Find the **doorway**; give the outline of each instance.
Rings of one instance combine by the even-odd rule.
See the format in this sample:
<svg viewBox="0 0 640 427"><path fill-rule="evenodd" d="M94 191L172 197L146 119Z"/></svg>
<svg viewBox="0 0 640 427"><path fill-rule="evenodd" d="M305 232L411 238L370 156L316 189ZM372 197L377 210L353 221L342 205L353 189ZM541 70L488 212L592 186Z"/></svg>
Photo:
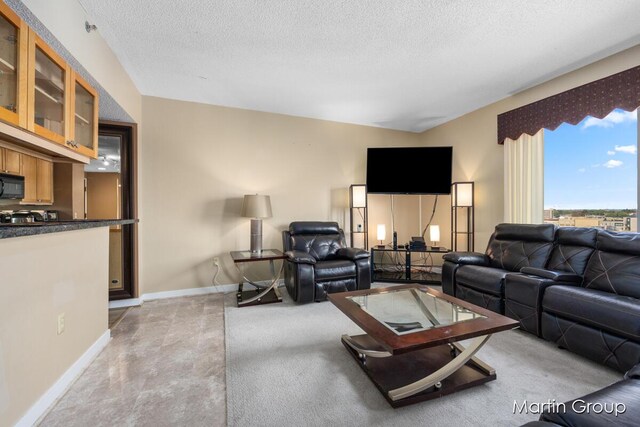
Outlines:
<svg viewBox="0 0 640 427"><path fill-rule="evenodd" d="M133 219L137 218L136 195L136 124L113 122L100 122L98 134L98 158L85 165L85 219ZM109 232L109 301L137 297L137 224L111 226Z"/></svg>

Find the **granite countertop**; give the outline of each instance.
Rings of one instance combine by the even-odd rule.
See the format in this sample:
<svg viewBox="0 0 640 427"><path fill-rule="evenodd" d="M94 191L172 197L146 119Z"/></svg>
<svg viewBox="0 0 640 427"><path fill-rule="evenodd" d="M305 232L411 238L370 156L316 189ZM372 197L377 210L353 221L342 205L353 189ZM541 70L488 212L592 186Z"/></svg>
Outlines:
<svg viewBox="0 0 640 427"><path fill-rule="evenodd" d="M61 232L100 227L105 227L117 225L123 225L136 223L140 220L135 219L105 220L79 220L57 221L9 224L0 224L0 239Z"/></svg>

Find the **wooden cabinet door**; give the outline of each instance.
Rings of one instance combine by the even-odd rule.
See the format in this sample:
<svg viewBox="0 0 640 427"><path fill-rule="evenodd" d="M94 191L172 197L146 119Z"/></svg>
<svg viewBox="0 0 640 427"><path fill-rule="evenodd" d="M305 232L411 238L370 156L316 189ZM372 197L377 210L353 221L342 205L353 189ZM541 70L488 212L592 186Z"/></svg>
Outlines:
<svg viewBox="0 0 640 427"><path fill-rule="evenodd" d="M93 158L97 158L98 142L98 92L76 73L76 72L70 70L71 82L69 89L71 96L68 115L70 128L68 134L74 148L79 152Z"/></svg>
<svg viewBox="0 0 640 427"><path fill-rule="evenodd" d="M34 157L26 155L22 155L22 173L25 178L25 195L22 201L24 203L37 203L37 189L36 191L37 183L37 159Z"/></svg>
<svg viewBox="0 0 640 427"><path fill-rule="evenodd" d="M5 173L17 175L21 175L21 154L15 151L8 149L4 149L4 164L3 169Z"/></svg>
<svg viewBox="0 0 640 427"><path fill-rule="evenodd" d="M0 1L0 120L26 128L27 94L28 33L28 26L5 4Z"/></svg>
<svg viewBox="0 0 640 427"><path fill-rule="evenodd" d="M68 87L70 75L68 66L65 61L38 36L30 29L29 36L28 98L27 128L45 138L63 145L67 145L69 124L67 115L70 98Z"/></svg>
<svg viewBox="0 0 640 427"><path fill-rule="evenodd" d="M39 203L53 203L53 171L52 162L41 159L37 159L37 171L36 198Z"/></svg>

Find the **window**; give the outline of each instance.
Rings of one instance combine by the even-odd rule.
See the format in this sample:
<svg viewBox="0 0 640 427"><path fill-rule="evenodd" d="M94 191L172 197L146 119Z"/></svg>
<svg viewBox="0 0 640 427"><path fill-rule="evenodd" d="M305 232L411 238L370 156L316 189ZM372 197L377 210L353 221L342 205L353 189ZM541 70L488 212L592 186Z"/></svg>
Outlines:
<svg viewBox="0 0 640 427"><path fill-rule="evenodd" d="M544 221L563 226L596 227L614 231L637 231L637 208L638 194L637 181L638 163L637 148L638 134L637 111L629 112L617 108L603 119L588 117L577 125L563 124L553 131L544 130Z"/></svg>

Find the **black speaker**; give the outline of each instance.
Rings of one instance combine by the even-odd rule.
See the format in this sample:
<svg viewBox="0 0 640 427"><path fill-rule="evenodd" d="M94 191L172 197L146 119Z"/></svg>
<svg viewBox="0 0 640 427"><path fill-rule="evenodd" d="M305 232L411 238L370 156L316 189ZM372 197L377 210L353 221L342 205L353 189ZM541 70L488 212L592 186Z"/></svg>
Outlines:
<svg viewBox="0 0 640 427"><path fill-rule="evenodd" d="M398 249L397 240L397 233L395 230L393 233L393 249L396 250Z"/></svg>

